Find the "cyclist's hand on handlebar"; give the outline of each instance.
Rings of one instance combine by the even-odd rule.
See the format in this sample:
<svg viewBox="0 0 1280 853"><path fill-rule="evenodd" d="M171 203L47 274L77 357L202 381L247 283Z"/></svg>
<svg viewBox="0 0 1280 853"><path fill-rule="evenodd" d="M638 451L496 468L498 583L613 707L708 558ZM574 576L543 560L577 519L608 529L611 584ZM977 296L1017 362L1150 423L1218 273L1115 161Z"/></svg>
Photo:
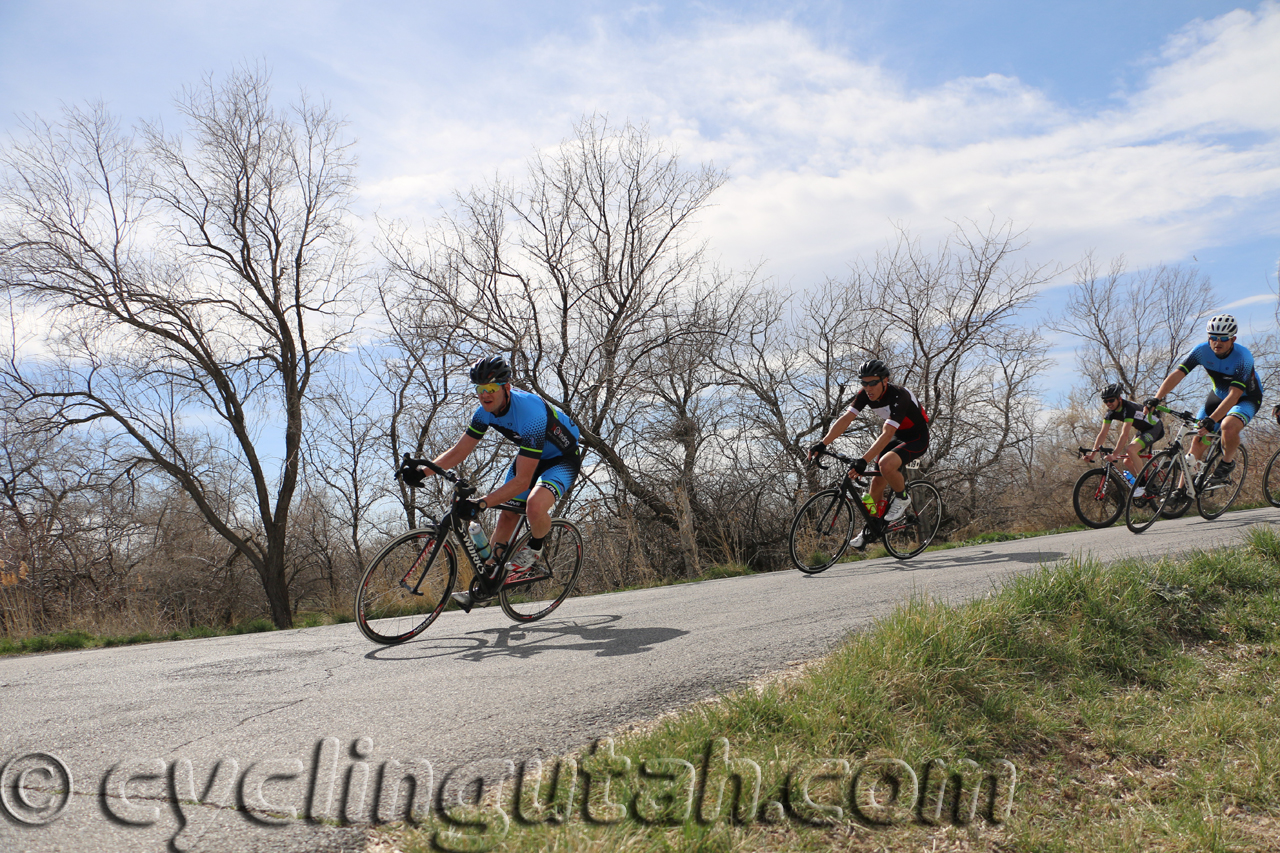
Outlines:
<svg viewBox="0 0 1280 853"><path fill-rule="evenodd" d="M860 476L865 474L868 464L868 463L864 458L854 458L852 465L853 470Z"/></svg>
<svg viewBox="0 0 1280 853"><path fill-rule="evenodd" d="M1208 432L1214 432L1217 426L1217 422L1210 417L1206 416L1205 418L1201 419L1198 425L1200 429L1202 429Z"/></svg>
<svg viewBox="0 0 1280 853"><path fill-rule="evenodd" d="M464 520L471 520L477 518L483 510L480 506L478 501L470 498L460 498L455 501L454 510L457 515Z"/></svg>
<svg viewBox="0 0 1280 853"><path fill-rule="evenodd" d="M811 465L827 451L827 445L822 441L820 440L812 444L809 449L808 460Z"/></svg>
<svg viewBox="0 0 1280 853"><path fill-rule="evenodd" d="M1152 397L1144 401L1144 414L1148 414L1155 410L1159 406L1163 403L1163 399L1156 397Z"/></svg>
<svg viewBox="0 0 1280 853"><path fill-rule="evenodd" d="M415 488L421 486L425 480L425 474L418 466L406 463L401 466L397 471L396 477L401 480L407 485Z"/></svg>

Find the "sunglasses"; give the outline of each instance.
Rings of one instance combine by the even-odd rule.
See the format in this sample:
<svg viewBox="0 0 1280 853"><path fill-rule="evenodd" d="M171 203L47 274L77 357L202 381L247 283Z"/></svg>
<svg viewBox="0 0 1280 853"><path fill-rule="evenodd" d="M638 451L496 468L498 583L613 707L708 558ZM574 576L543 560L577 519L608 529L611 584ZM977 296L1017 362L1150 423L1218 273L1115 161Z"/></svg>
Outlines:
<svg viewBox="0 0 1280 853"><path fill-rule="evenodd" d="M1118 398L1103 398L1104 404L1109 405L1118 402Z"/></svg>
<svg viewBox="0 0 1280 853"><path fill-rule="evenodd" d="M877 379L869 381L865 380L860 380L861 387L873 387L881 383L882 380L877 378Z"/></svg>
<svg viewBox="0 0 1280 853"><path fill-rule="evenodd" d="M1210 334L1208 337L1210 342L1229 342L1233 336L1229 335L1216 335Z"/></svg>
<svg viewBox="0 0 1280 853"><path fill-rule="evenodd" d="M488 394L495 394L500 390L501 385L494 383L488 383L490 384L476 385L475 388L477 395Z"/></svg>

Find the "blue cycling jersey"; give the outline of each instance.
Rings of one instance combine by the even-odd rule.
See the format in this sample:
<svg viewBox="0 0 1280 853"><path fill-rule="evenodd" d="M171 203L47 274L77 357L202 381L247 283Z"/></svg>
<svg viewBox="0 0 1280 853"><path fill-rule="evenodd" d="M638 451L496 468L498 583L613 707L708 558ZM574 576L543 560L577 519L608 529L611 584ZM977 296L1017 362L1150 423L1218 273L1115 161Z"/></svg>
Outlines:
<svg viewBox="0 0 1280 853"><path fill-rule="evenodd" d="M1243 391L1242 399L1261 405L1263 390L1255 368L1252 355L1248 349L1235 343L1228 355L1220 359L1207 341L1196 346L1189 355L1183 359L1178 368L1188 374L1196 365L1202 366L1211 378L1215 395L1222 399L1226 397L1231 387L1240 387Z"/></svg>
<svg viewBox="0 0 1280 853"><path fill-rule="evenodd" d="M501 414L491 414L482 407L477 409L466 433L477 439L482 438L491 425L520 448L518 455L536 459L551 459L575 453L580 434L579 429L566 414L534 394L512 387L509 406Z"/></svg>

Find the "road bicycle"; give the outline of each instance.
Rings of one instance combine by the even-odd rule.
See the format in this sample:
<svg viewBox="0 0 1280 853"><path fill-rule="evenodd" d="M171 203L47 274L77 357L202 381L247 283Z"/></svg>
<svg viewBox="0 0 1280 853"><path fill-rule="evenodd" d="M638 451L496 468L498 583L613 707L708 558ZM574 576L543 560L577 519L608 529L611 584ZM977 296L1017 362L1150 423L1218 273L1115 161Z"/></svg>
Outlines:
<svg viewBox="0 0 1280 853"><path fill-rule="evenodd" d="M427 514L432 523L397 536L378 553L363 576L355 597L356 623L363 634L375 643L394 644L412 639L433 623L449 604L458 575L457 549L461 549L476 570L468 590L477 603L497 597L503 611L516 622L530 622L543 618L557 608L573 591L583 563L583 538L575 523L555 517L539 558L527 573L509 574L507 559L520 550L530 537L523 505L508 503L492 508L513 511L521 516L511 539L515 546L504 549L495 543L493 558L483 560L468 530L468 521L457 512L459 502L476 494L475 485L425 459L411 459L407 453L403 463L425 467L454 484L450 509L438 520Z"/></svg>
<svg viewBox="0 0 1280 853"><path fill-rule="evenodd" d="M813 495L801 506L792 523L789 536L789 550L792 561L802 573L815 574L825 570L838 561L859 529L865 529L867 542L881 538L889 553L899 559L907 559L921 552L932 542L941 524L942 508L940 493L931 483L923 480L910 481L906 485L911 504L904 516L897 521L887 522L866 507L864 498L878 469L873 465L861 475L851 477L847 474L854 471L852 458L827 449L819 454L831 456L849 467L838 483ZM829 468L815 459L813 463L824 470Z"/></svg>
<svg viewBox="0 0 1280 853"><path fill-rule="evenodd" d="M1265 469L1263 486L1266 499L1272 506L1280 507L1280 464L1276 464L1280 457L1280 450L1277 450L1270 459ZM1280 422L1280 403L1273 409L1273 414Z"/></svg>
<svg viewBox="0 0 1280 853"><path fill-rule="evenodd" d="M1243 442L1237 449L1235 466L1230 476L1223 480L1214 479L1213 475L1222 455L1221 435L1215 435L1201 463L1187 457L1182 441L1187 434L1198 428L1198 420L1189 412L1177 412L1160 405L1157 410L1170 414L1182 423L1171 442L1145 465L1138 478L1146 493L1137 497L1136 489L1130 492L1125 508L1126 524L1134 533L1144 532L1161 516L1167 504L1184 500L1195 501L1199 514L1207 520L1216 519L1228 509L1239 493L1248 467L1248 454ZM1194 434L1190 441L1201 440Z"/></svg>
<svg viewBox="0 0 1280 853"><path fill-rule="evenodd" d="M1103 454L1103 466L1086 470L1076 481L1073 491L1073 507L1078 517L1086 526L1097 529L1109 527L1123 514L1131 485L1123 475L1123 462L1106 461L1105 456L1114 452L1112 447L1100 447L1097 452ZM1167 518L1179 518L1187 512L1191 504L1190 498L1184 495L1177 500L1168 502L1160 514ZM1083 457L1093 451L1078 446L1079 457ZM1141 459L1150 459L1154 455L1148 452L1140 454Z"/></svg>

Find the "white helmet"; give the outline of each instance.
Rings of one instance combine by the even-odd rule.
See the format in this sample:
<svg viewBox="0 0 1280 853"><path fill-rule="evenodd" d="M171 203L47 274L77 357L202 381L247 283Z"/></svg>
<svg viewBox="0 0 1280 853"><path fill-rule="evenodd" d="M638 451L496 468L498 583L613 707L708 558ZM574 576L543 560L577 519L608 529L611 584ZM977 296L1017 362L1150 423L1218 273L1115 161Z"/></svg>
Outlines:
<svg viewBox="0 0 1280 853"><path fill-rule="evenodd" d="M1236 336L1238 329L1237 322L1233 315L1226 314L1216 316L1209 320L1207 327L1207 333L1211 335L1225 335Z"/></svg>

